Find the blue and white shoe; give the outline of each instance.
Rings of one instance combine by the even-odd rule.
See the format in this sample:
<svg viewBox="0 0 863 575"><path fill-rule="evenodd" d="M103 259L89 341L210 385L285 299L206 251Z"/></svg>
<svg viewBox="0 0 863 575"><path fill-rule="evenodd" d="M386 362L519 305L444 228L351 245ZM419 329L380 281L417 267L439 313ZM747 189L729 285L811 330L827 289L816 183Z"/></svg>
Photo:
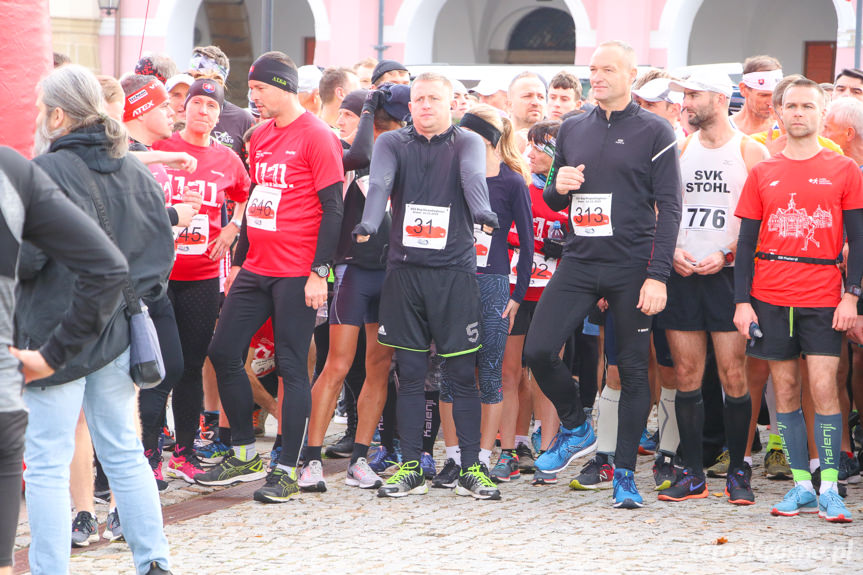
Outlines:
<svg viewBox="0 0 863 575"><path fill-rule="evenodd" d="M436 465L432 455L427 452L422 452L420 462L422 471L425 478L430 480L433 479L436 474Z"/></svg>
<svg viewBox="0 0 863 575"><path fill-rule="evenodd" d="M634 478L634 472L627 469L618 468L614 470L613 488L614 508L631 509L635 509L643 507L643 499L636 486Z"/></svg>
<svg viewBox="0 0 863 575"><path fill-rule="evenodd" d="M382 445L371 450L367 461L370 467L375 473L380 474L393 467L397 467L399 463L396 454L390 451Z"/></svg>
<svg viewBox="0 0 863 575"><path fill-rule="evenodd" d="M227 457L230 455L231 448L225 445L221 441L217 440L200 446L196 445L195 450L198 457L202 463L215 465L222 462Z"/></svg>
<svg viewBox="0 0 863 575"><path fill-rule="evenodd" d="M807 489L800 485L796 485L787 492L782 501L774 506L770 513L775 516L785 516L787 517L796 516L800 513L819 513L819 508L816 496L814 492Z"/></svg>
<svg viewBox="0 0 863 575"><path fill-rule="evenodd" d="M571 430L561 426L548 450L538 457L535 462L536 468L547 473L557 473L563 470L575 459L590 453L596 449L596 437L590 423L586 422L579 427Z"/></svg>
<svg viewBox="0 0 863 575"><path fill-rule="evenodd" d="M818 510L819 516L829 522L838 523L848 523L852 522L852 514L847 508L842 498L839 494L837 490L832 489L819 495Z"/></svg>
<svg viewBox="0 0 863 575"><path fill-rule="evenodd" d="M658 430L652 434L645 428L643 432L639 443L638 452L641 455L653 455L657 448L659 440Z"/></svg>

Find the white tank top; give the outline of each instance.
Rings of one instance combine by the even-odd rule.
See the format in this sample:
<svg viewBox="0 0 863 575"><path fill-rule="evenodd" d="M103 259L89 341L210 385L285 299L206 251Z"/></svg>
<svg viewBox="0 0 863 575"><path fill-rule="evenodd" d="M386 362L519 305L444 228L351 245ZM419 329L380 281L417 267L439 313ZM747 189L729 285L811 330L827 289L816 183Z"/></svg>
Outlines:
<svg viewBox="0 0 863 575"><path fill-rule="evenodd" d="M697 132L690 137L681 152L680 163L683 186L682 216L677 246L691 253L697 261L733 243L738 236L740 221L733 215L748 174L742 153L744 133L735 130L734 136L722 147L715 149L705 148L701 143Z"/></svg>

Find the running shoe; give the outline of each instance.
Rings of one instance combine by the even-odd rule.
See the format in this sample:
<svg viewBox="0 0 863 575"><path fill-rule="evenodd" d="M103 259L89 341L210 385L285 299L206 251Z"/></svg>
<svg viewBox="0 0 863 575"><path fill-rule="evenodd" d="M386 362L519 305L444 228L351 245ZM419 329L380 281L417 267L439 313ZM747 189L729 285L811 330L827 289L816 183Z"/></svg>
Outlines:
<svg viewBox="0 0 863 575"><path fill-rule="evenodd" d="M378 488L382 485L383 481L370 467L366 459L361 457L354 463L349 465L347 470L345 483L349 486L359 487L361 489L369 489Z"/></svg>
<svg viewBox="0 0 863 575"><path fill-rule="evenodd" d="M253 424L255 436L260 436L264 435L265 431L265 425L268 413L264 408L260 408L253 411Z"/></svg>
<svg viewBox="0 0 863 575"><path fill-rule="evenodd" d="M586 422L579 427L571 430L561 426L548 450L537 458L535 464L536 469L551 473L557 473L563 470L575 459L596 450L596 437L589 422Z"/></svg>
<svg viewBox="0 0 863 575"><path fill-rule="evenodd" d="M654 491L662 491L672 486L677 479L677 470L674 465L672 458L664 454L660 453L656 459L652 470L656 486Z"/></svg>
<svg viewBox="0 0 863 575"><path fill-rule="evenodd" d="M724 493L728 498L729 502L736 505L751 505L755 503L754 494L750 485L752 471L750 465L744 461L742 468L736 470L730 471L726 478L726 485Z"/></svg>
<svg viewBox="0 0 863 575"><path fill-rule="evenodd" d="M149 570L147 571L147 575L172 575L172 572L166 569L163 569L156 561L152 561L149 565Z"/></svg>
<svg viewBox="0 0 863 575"><path fill-rule="evenodd" d="M71 545L75 548L87 547L91 542L95 542L99 540L98 527L98 523L94 515L86 511L79 511L72 523Z"/></svg>
<svg viewBox="0 0 863 575"><path fill-rule="evenodd" d="M476 499L489 500L500 500L500 491L489 476L487 467L483 464L478 462L469 467L467 471L462 470L457 484L455 488L455 494L463 496L471 496Z"/></svg>
<svg viewBox="0 0 863 575"><path fill-rule="evenodd" d="M163 491L167 489L168 485L167 481L165 481L162 470L162 466L161 451L151 450L145 450L145 457L150 465L150 466L153 471L158 491Z"/></svg>
<svg viewBox="0 0 863 575"><path fill-rule="evenodd" d="M218 440L215 440L196 449L196 454L202 463L212 465L220 463L231 454L231 449Z"/></svg>
<svg viewBox="0 0 863 575"><path fill-rule="evenodd" d="M706 473L707 477L716 478L723 478L727 476L728 469L730 461L730 456L727 449L724 449L717 458L713 466L709 467Z"/></svg>
<svg viewBox="0 0 863 575"><path fill-rule="evenodd" d="M553 473L545 472L536 467L534 474L531 485L535 486L544 485L553 485L558 482L558 478L557 473Z"/></svg>
<svg viewBox="0 0 863 575"><path fill-rule="evenodd" d="M448 458L440 472L436 475L432 481L432 488L454 488L456 485L460 476L461 468L452 458Z"/></svg>
<svg viewBox="0 0 863 575"><path fill-rule="evenodd" d="M272 472L267 475L265 484L254 492L253 496L254 500L263 503L283 503L299 493L298 483L295 470L290 473L278 467L276 467Z"/></svg>
<svg viewBox="0 0 863 575"><path fill-rule="evenodd" d="M792 478L792 473L783 451L779 449L770 449L765 456L764 463L764 473L768 479L781 480Z"/></svg>
<svg viewBox="0 0 863 575"><path fill-rule="evenodd" d="M695 475L691 469L684 469L674 484L661 492L658 496L658 500L665 501L679 502L691 499L698 499L707 498L709 494L705 478Z"/></svg>
<svg viewBox="0 0 863 575"><path fill-rule="evenodd" d="M101 467L101 465L96 465L96 473L94 479L94 500L98 503L110 504L111 491L107 477Z"/></svg>
<svg viewBox="0 0 863 575"><path fill-rule="evenodd" d="M639 444L638 451L639 455L653 455L657 448L659 440L658 430L651 434L646 427L643 431Z"/></svg>
<svg viewBox="0 0 863 575"><path fill-rule="evenodd" d="M537 427L531 435L531 442L533 449L534 453L539 453L541 450L541 427Z"/></svg>
<svg viewBox="0 0 863 575"><path fill-rule="evenodd" d="M832 489L820 494L818 504L818 515L829 522L838 523L848 523L852 522L852 515L845 505L844 501L837 491Z"/></svg>
<svg viewBox="0 0 863 575"><path fill-rule="evenodd" d="M526 444L520 443L515 450L519 465L519 470L524 473L531 473L534 471L535 461L531 448Z"/></svg>
<svg viewBox="0 0 863 575"><path fill-rule="evenodd" d="M398 467L399 463L397 455L382 445L372 450L368 459L369 464L372 470L378 474L382 474L390 470Z"/></svg>
<svg viewBox="0 0 863 575"><path fill-rule="evenodd" d="M276 447L270 452L268 465L267 466L267 474L271 473L278 463L280 458L282 449L281 446Z"/></svg>
<svg viewBox="0 0 863 575"><path fill-rule="evenodd" d="M431 454L427 452L422 452L420 461L422 470L425 478L428 479L432 479L436 474L436 464Z"/></svg>
<svg viewBox="0 0 863 575"><path fill-rule="evenodd" d="M414 460L402 463L398 471L385 482L378 490L378 497L402 497L413 494L422 495L428 493L428 485L423 475L419 461Z"/></svg>
<svg viewBox="0 0 863 575"><path fill-rule="evenodd" d="M112 542L125 541L121 524L117 508L116 507L108 513L106 520L106 526L102 536Z"/></svg>
<svg viewBox="0 0 863 575"><path fill-rule="evenodd" d="M820 492L821 478L821 471L819 466L815 471L811 472L811 482L816 493ZM837 489L838 493L843 499L847 497L847 483L837 482Z"/></svg>
<svg viewBox="0 0 863 575"><path fill-rule="evenodd" d="M632 470L618 468L614 470L613 488L614 508L635 509L643 507L643 500L637 489L634 478L634 474Z"/></svg>
<svg viewBox="0 0 863 575"><path fill-rule="evenodd" d="M330 445L325 449L325 453L328 458L350 458L353 452L354 436L346 433L335 443Z"/></svg>
<svg viewBox="0 0 863 575"><path fill-rule="evenodd" d="M169 460L167 467L166 476L174 478L181 479L191 484L196 483L196 478L205 472L194 451L186 448L177 447Z"/></svg>
<svg viewBox="0 0 863 575"><path fill-rule="evenodd" d="M598 454L583 466L578 477L577 477L570 482L569 487L574 490L587 490L592 491L612 488L614 476L614 469L608 462L606 456Z"/></svg>
<svg viewBox="0 0 863 575"><path fill-rule="evenodd" d="M510 452L502 451L496 464L490 473L492 481L499 482L508 482L513 479L518 479L521 475L519 468L519 460L517 456Z"/></svg>
<svg viewBox="0 0 863 575"><path fill-rule="evenodd" d="M166 451L174 451L176 444L176 440L173 431L166 426L164 426L161 433L160 438L160 442L161 450Z"/></svg>
<svg viewBox="0 0 863 575"><path fill-rule="evenodd" d="M787 517L796 516L800 513L819 513L819 507L815 493L807 489L800 485L796 485L788 491L781 502L772 507L771 514L775 516L785 516Z"/></svg>
<svg viewBox="0 0 863 575"><path fill-rule="evenodd" d="M199 475L195 479L198 484L209 486L218 486L231 485L242 482L250 482L265 478L267 474L262 460L257 453L251 461L244 461L234 456L232 450L232 455L216 466Z"/></svg>
<svg viewBox="0 0 863 575"><path fill-rule="evenodd" d="M198 437L205 441L213 441L218 439L218 429L219 411L203 411L199 417L199 426Z"/></svg>
<svg viewBox="0 0 863 575"><path fill-rule="evenodd" d="M850 456L845 452L843 450L840 454L840 459L838 469L838 481L846 483L856 484L860 482L860 467L859 462L856 457Z"/></svg>
<svg viewBox="0 0 863 575"><path fill-rule="evenodd" d="M302 468L298 482L299 488L304 491L313 492L318 492L322 493L327 491L326 482L323 475L322 464L321 460L309 460Z"/></svg>

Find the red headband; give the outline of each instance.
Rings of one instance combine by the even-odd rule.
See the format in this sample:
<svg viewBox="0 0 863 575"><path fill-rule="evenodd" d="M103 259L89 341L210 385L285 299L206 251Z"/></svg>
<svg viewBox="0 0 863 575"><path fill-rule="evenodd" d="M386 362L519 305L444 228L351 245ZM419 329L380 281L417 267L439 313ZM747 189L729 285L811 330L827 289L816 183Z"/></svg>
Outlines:
<svg viewBox="0 0 863 575"><path fill-rule="evenodd" d="M168 99L167 93L163 84L157 80L150 82L139 90L127 96L125 102L123 121L127 122L160 105Z"/></svg>

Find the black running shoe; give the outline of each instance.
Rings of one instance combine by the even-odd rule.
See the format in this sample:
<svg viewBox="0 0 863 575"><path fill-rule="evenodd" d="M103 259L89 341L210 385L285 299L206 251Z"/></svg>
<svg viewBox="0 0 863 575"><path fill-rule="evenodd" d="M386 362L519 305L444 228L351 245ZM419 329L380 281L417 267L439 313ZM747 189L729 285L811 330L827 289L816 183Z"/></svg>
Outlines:
<svg viewBox="0 0 863 575"><path fill-rule="evenodd" d="M335 443L329 446L325 449L325 453L328 458L350 458L353 452L354 439L354 435L345 434Z"/></svg>
<svg viewBox="0 0 863 575"><path fill-rule="evenodd" d="M264 486L255 491L253 496L255 501L266 503L282 503L287 501L299 493L299 489L295 471L290 473L276 466L268 475Z"/></svg>
<svg viewBox="0 0 863 575"><path fill-rule="evenodd" d="M421 495L428 493L428 485L425 480L419 461L414 460L403 463L397 472L386 481L378 490L378 497L402 497L413 494Z"/></svg>
<svg viewBox="0 0 863 575"><path fill-rule="evenodd" d="M679 502L691 499L696 499L707 498L709 494L705 478L697 476L689 469L685 469L678 477L677 481L670 487L662 491L658 496L658 500Z"/></svg>
<svg viewBox="0 0 863 575"><path fill-rule="evenodd" d="M656 486L654 490L659 491L664 490L672 486L677 481L677 471L671 458L664 454L660 454L655 461L653 468L653 474Z"/></svg>
<svg viewBox="0 0 863 575"><path fill-rule="evenodd" d="M734 470L729 470L726 480L725 494L728 498L729 502L736 505L751 505L755 503L754 494L750 484L752 471L750 465L744 461L742 468Z"/></svg>
<svg viewBox="0 0 863 575"><path fill-rule="evenodd" d="M496 485L489 476L489 472L485 465L480 463L474 463L467 471L462 470L458 483L455 489L455 493L462 496L471 496L477 499L490 500L500 500L500 492Z"/></svg>
<svg viewBox="0 0 863 575"><path fill-rule="evenodd" d="M445 463L444 467L435 476L432 481L432 488L454 488L458 481L460 475L461 469L452 458L448 458Z"/></svg>

